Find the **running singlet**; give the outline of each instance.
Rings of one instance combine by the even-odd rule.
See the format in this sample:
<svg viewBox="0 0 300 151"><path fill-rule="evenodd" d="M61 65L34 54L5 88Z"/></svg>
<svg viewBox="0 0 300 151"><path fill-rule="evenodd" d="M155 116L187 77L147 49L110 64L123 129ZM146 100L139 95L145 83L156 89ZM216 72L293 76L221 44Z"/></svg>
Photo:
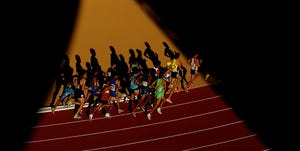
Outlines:
<svg viewBox="0 0 300 151"><path fill-rule="evenodd" d="M190 66L191 64L190 68L191 66L191 70L197 70L198 68L195 63L194 58L192 58L191 61Z"/></svg>
<svg viewBox="0 0 300 151"><path fill-rule="evenodd" d="M110 92L109 89L107 89L103 91L102 92L101 100L104 101L108 101L110 96Z"/></svg>
<svg viewBox="0 0 300 151"><path fill-rule="evenodd" d="M88 92L92 95L93 95L97 94L98 90L96 87L92 86L91 89L88 90Z"/></svg>
<svg viewBox="0 0 300 151"><path fill-rule="evenodd" d="M116 79L111 79L110 90L110 94L112 97L116 97L117 95L117 89L118 87L116 83Z"/></svg>
<svg viewBox="0 0 300 151"><path fill-rule="evenodd" d="M173 59L172 66L172 72L178 72L178 65L176 63L176 59Z"/></svg>
<svg viewBox="0 0 300 151"><path fill-rule="evenodd" d="M157 81L155 88L155 94L156 98L158 98L159 99L164 97L164 90L165 92L164 87L162 83L163 79L162 78L158 78Z"/></svg>
<svg viewBox="0 0 300 151"><path fill-rule="evenodd" d="M173 59L173 61L171 65L171 77L174 78L178 78L179 75L178 66L176 63L176 59Z"/></svg>
<svg viewBox="0 0 300 151"><path fill-rule="evenodd" d="M131 78L130 89L134 90L138 88L139 87L135 79L135 78L137 75L138 74L133 74Z"/></svg>

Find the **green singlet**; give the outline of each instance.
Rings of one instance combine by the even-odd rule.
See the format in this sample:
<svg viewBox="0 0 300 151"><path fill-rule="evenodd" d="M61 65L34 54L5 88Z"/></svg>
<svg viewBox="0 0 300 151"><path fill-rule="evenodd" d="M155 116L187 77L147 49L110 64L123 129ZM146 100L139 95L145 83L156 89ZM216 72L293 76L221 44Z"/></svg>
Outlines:
<svg viewBox="0 0 300 151"><path fill-rule="evenodd" d="M164 90L165 92L164 87L162 83L163 79L162 78L158 78L157 81L155 89L155 97L158 99L162 99L164 96Z"/></svg>

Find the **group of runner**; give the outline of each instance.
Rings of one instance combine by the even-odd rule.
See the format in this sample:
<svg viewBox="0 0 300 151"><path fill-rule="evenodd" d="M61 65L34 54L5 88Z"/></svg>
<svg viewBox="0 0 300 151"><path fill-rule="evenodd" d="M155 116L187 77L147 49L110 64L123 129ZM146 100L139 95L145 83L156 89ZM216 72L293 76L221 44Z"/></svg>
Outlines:
<svg viewBox="0 0 300 151"><path fill-rule="evenodd" d="M96 113L103 113L107 117L111 117L110 112L114 107L118 113L121 114L124 110L120 105L121 99L128 104L128 110L135 118L137 110L143 110L147 118L151 120L152 113L156 111L157 113L162 114L162 108L165 102L173 103L172 98L173 94L182 90L187 92L192 86L194 80L199 71L202 61L197 54L187 60L190 71L190 78L188 82L185 77L187 71L180 59L180 53L169 49L168 45L164 41L163 44L165 47L165 56L170 58L166 63L162 64L158 57L158 55L151 49L149 44L145 41L146 48L144 51L143 55L152 61L153 67L148 68L147 66L143 65L145 63L145 59L141 59L141 56L129 58L128 68L126 68L120 63L120 59L114 59L115 52L114 48L110 46L112 52L111 57L111 66L106 71L102 71L101 66L97 64L97 58L92 64L92 56L91 60L92 67L77 73L79 74L77 75L65 82L61 96L51 105L51 110L54 115L57 106L62 105L65 107L70 107L71 103L75 105L74 119L81 119L83 110L91 121ZM91 48L91 53L95 55L95 51ZM88 107L84 108L84 104L88 102ZM141 54L141 51L137 49L137 53ZM183 84L185 80L185 87ZM133 51L131 48L130 53Z"/></svg>

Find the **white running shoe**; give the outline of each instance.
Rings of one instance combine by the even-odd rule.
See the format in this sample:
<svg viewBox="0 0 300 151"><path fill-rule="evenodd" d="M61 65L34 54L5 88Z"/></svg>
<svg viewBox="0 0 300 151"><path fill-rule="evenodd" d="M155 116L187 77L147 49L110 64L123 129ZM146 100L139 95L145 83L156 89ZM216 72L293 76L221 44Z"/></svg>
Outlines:
<svg viewBox="0 0 300 151"><path fill-rule="evenodd" d="M157 107L157 112L160 114L162 114L160 106L158 109Z"/></svg>
<svg viewBox="0 0 300 151"><path fill-rule="evenodd" d="M111 114L107 113L106 112L105 117L109 118L111 116L109 115Z"/></svg>
<svg viewBox="0 0 300 151"><path fill-rule="evenodd" d="M207 82L208 78L209 80L210 74L206 74L205 79Z"/></svg>
<svg viewBox="0 0 300 151"><path fill-rule="evenodd" d="M136 117L136 113L135 112L131 112L131 114L135 117Z"/></svg>
<svg viewBox="0 0 300 151"><path fill-rule="evenodd" d="M148 120L151 120L151 114L149 112L147 115Z"/></svg>
<svg viewBox="0 0 300 151"><path fill-rule="evenodd" d="M166 99L167 102L169 103L173 103L170 99Z"/></svg>
<svg viewBox="0 0 300 151"><path fill-rule="evenodd" d="M89 116L89 120L92 120L93 116L93 114L90 114Z"/></svg>
<svg viewBox="0 0 300 151"><path fill-rule="evenodd" d="M145 107L143 105L141 108L144 113L145 111Z"/></svg>

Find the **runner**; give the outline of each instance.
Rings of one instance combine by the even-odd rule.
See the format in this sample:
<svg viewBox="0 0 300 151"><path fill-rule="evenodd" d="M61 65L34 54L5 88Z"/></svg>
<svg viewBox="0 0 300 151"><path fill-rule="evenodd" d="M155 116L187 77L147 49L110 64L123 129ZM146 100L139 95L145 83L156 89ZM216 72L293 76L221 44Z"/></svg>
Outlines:
<svg viewBox="0 0 300 151"><path fill-rule="evenodd" d="M151 109L151 110L147 115L147 117L150 121L151 119L151 114L155 111L156 111L160 114L162 114L161 110L161 106L163 101L162 100L166 98L164 98L165 94L166 86L166 82L167 81L163 80L161 73L158 78L158 79L155 80L152 84L152 86L155 90L155 105L153 109Z"/></svg>
<svg viewBox="0 0 300 151"><path fill-rule="evenodd" d="M97 111L102 111L100 110L105 109L105 117L110 117L110 113L109 113L111 109L113 106L113 102L108 101L110 100L110 86L108 85L104 85L104 87L102 89L99 103L98 103L93 111L89 116L89 120L92 120L94 115L96 112ZM105 107L109 107L110 108L106 111Z"/></svg>

